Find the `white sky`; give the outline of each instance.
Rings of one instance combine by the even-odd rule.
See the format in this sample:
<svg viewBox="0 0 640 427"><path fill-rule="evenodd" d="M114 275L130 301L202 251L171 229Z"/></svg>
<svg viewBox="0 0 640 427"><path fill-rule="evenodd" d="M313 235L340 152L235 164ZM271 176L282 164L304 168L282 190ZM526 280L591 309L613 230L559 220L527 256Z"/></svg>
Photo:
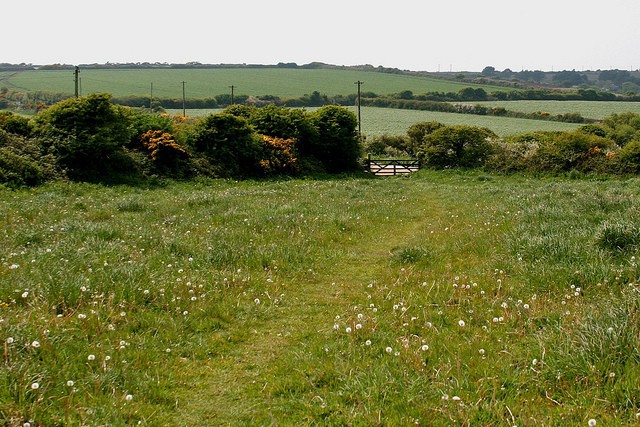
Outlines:
<svg viewBox="0 0 640 427"><path fill-rule="evenodd" d="M71 64L117 62L222 63L275 64L279 62L294 62L300 65L315 61L338 65L366 64L420 71L480 71L489 64L499 70L539 70L640 69L640 2L636 0L540 0L523 2L516 0L399 0L374 2L370 0L228 0L220 1L112 0L99 2L83 0L9 0L0 5L3 42L0 48L0 62L44 64L62 63Z"/></svg>

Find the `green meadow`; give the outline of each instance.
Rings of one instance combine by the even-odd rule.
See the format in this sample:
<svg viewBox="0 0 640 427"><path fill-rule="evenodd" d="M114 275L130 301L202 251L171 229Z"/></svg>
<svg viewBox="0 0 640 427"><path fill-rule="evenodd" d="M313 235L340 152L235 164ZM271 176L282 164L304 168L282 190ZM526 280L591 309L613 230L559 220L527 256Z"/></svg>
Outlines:
<svg viewBox="0 0 640 427"><path fill-rule="evenodd" d="M77 183L54 183L18 191L0 190L0 337L3 355L0 371L0 418L3 425L148 425L432 425L532 426L537 425L633 425L640 417L640 290L637 260L640 241L640 192L637 178L581 179L486 175L480 172L422 171L410 177L378 178L366 176L258 181L200 180L185 182L161 181L145 186L107 186Z"/></svg>
<svg viewBox="0 0 640 427"><path fill-rule="evenodd" d="M640 114L640 103L636 102L614 101L554 101L550 100L542 101L537 101L529 100L527 101L495 101L477 102L472 104L484 105L488 107L501 107L513 111L528 113L547 112L553 115L571 113L577 113L586 118L600 120L605 118L613 114L619 114L629 112Z"/></svg>

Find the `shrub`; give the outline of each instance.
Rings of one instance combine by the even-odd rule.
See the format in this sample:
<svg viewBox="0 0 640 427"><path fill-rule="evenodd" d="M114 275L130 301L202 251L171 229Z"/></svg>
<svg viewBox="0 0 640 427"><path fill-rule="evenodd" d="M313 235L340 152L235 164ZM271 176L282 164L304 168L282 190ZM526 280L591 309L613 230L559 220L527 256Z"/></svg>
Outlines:
<svg viewBox="0 0 640 427"><path fill-rule="evenodd" d="M22 136L29 136L32 130L32 126L30 120L26 117L20 116L11 112L7 111L0 111L0 129L2 129L9 133L11 133Z"/></svg>
<svg viewBox="0 0 640 427"><path fill-rule="evenodd" d="M318 160L328 172L338 172L353 171L358 169L362 150L356 132L358 122L355 113L343 107L328 105L317 110L311 114L311 120L318 133L317 138L301 142L300 147L301 154L312 157Z"/></svg>
<svg viewBox="0 0 640 427"><path fill-rule="evenodd" d="M100 180L112 170L121 167L118 163L121 157L116 154L130 141L132 132L125 107L113 105L108 94L96 94L83 98L74 98L63 101L39 113L35 120L36 127L35 131L47 149L52 150L63 167L67 169L71 178L83 180Z"/></svg>
<svg viewBox="0 0 640 427"><path fill-rule="evenodd" d="M173 174L181 172L186 174L186 167L185 162L190 156L186 148L176 143L172 134L158 130L151 130L144 133L140 138L141 143L152 160L160 172Z"/></svg>
<svg viewBox="0 0 640 427"><path fill-rule="evenodd" d="M407 151L409 155L416 156L420 148L422 147L425 136L430 134L440 128L445 126L444 124L434 121L429 122L419 122L412 125L408 128L407 133L409 140L407 144Z"/></svg>
<svg viewBox="0 0 640 427"><path fill-rule="evenodd" d="M220 113L207 116L195 125L190 142L196 152L205 156L211 169L217 176L226 177L248 176L257 173L259 159L262 149L260 140L245 118L225 113Z"/></svg>
<svg viewBox="0 0 640 427"><path fill-rule="evenodd" d="M307 143L317 137L317 130L314 126L310 117L304 110L294 109L272 105L268 105L260 108L253 108L249 110L251 112L248 121L259 134L286 139L293 138L303 144Z"/></svg>
<svg viewBox="0 0 640 427"><path fill-rule="evenodd" d="M297 141L293 138L287 138L287 139L268 136L262 136L263 150L262 158L259 163L260 167L265 175L297 175L300 171L297 155Z"/></svg>
<svg viewBox="0 0 640 427"><path fill-rule="evenodd" d="M7 133L0 128L0 182L9 185L10 187L33 186L61 175L55 167L56 161L54 157L43 152L37 140L21 137L17 135Z"/></svg>
<svg viewBox="0 0 640 427"><path fill-rule="evenodd" d="M555 134L550 138L544 138L539 142L539 146L535 152L527 161L529 168L533 170L556 173L561 172L567 172L575 169L582 172L606 172L611 170L617 147L611 140L594 135L576 131L571 132L560 132Z"/></svg>
<svg viewBox="0 0 640 427"><path fill-rule="evenodd" d="M482 166L491 151L489 140L497 137L490 129L462 125L464 126L449 126L441 127L424 137L423 145L419 153L420 160L427 166L438 168L472 168Z"/></svg>
<svg viewBox="0 0 640 427"><path fill-rule="evenodd" d="M635 174L640 173L640 141L631 141L619 150L616 157L616 168L617 172L625 174L626 173Z"/></svg>
<svg viewBox="0 0 640 427"><path fill-rule="evenodd" d="M375 136L366 143L364 148L367 153L374 155L407 156L409 156L409 138L399 135L394 135L384 134L382 135Z"/></svg>

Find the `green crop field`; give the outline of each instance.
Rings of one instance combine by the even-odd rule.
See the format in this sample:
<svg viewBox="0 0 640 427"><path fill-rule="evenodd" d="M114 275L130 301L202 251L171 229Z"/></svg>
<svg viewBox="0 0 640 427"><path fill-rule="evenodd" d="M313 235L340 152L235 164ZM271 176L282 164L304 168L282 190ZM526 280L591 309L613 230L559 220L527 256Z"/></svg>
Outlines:
<svg viewBox="0 0 640 427"><path fill-rule="evenodd" d="M0 424L8 426L108 425L123 426L291 425L566 426L636 426L640 418L640 295L638 263L640 242L639 179L543 179L454 171L422 171L410 177L378 178L363 176L265 181L203 180L134 187L53 182L34 189L0 190Z"/></svg>
<svg viewBox="0 0 640 427"><path fill-rule="evenodd" d="M348 70L296 69L258 69L240 68L236 69L151 69L129 70L80 70L81 94L101 92L111 93L115 96L146 95L150 94L152 82L155 97L182 98L182 82L185 82L186 98L203 98L230 93L230 86L234 85L236 94L255 96L272 95L285 98L298 97L317 91L328 96L353 94L357 92L356 81L363 81L362 90L383 95L409 90L417 94L436 91L449 92L457 92L463 88L475 85L432 78L372 72L363 72ZM22 91L47 91L73 94L74 90L74 76L72 71L53 71L39 70L16 73L3 73L0 77L0 85ZM506 89L492 86L482 86L489 92Z"/></svg>
<svg viewBox="0 0 640 427"><path fill-rule="evenodd" d="M472 106L477 104L492 107L501 107L509 110L528 113L543 112L547 112L553 115L571 113L577 113L586 118L600 120L614 113L618 114L628 112L640 114L640 102L604 101L490 101L486 102L480 102L470 103Z"/></svg>

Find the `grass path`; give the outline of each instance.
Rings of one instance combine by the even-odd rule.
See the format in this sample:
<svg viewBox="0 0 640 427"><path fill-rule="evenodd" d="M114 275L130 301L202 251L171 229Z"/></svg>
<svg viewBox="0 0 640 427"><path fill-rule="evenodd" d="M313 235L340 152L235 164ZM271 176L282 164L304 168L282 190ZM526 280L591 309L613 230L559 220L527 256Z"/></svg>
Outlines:
<svg viewBox="0 0 640 427"><path fill-rule="evenodd" d="M233 346L231 351L211 359L199 366L189 366L189 370L199 373L196 382L184 394L176 422L187 425L236 425L240 419L250 424L259 419L261 423L270 417L275 425L285 411L267 396L270 385L267 380L274 375L273 368L278 362L292 358L305 341L318 341L317 335L327 334L331 332L332 319L331 314L345 311L363 297L362 290L370 282L387 278L390 273L389 269L390 251L405 241L409 241L424 228L426 220L444 214L436 193L424 191L413 193L410 203L415 205L414 218L394 218L382 228L369 230L368 234L345 244L346 255L337 265L324 265L325 269L314 275L289 284L286 290L288 303L279 308L275 314L264 321L254 322L248 330L234 332L246 337ZM428 215L422 214L424 206L430 206Z"/></svg>

